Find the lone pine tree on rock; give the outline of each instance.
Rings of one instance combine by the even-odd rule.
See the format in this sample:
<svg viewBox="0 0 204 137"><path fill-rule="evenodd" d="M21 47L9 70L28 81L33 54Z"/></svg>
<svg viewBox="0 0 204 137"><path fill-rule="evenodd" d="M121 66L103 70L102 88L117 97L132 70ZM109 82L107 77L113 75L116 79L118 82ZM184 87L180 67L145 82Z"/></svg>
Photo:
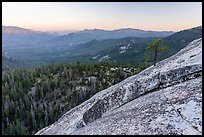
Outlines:
<svg viewBox="0 0 204 137"><path fill-rule="evenodd" d="M150 59L148 55L149 51L150 52L153 54L153 58L154 66L156 66L158 54L159 52L163 52L167 50L167 47L164 45L162 40L160 39L156 40L153 40L151 44L147 46L145 53L145 63L147 63Z"/></svg>

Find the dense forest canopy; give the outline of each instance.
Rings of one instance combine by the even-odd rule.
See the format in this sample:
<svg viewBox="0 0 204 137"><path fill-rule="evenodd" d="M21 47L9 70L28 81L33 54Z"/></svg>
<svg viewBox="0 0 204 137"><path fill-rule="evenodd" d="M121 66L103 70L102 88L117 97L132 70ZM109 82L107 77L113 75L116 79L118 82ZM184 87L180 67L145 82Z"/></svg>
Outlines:
<svg viewBox="0 0 204 137"><path fill-rule="evenodd" d="M91 97L96 93L112 85L117 83L126 78L141 71L143 66L137 67L130 65L120 65L106 62L104 63L84 64L77 63L73 64L53 64L48 66L44 66L39 68L33 67L29 69L11 69L3 72L2 77L2 134L10 134L14 135L27 134L34 134L39 130L51 124L61 117L67 111L83 102Z"/></svg>

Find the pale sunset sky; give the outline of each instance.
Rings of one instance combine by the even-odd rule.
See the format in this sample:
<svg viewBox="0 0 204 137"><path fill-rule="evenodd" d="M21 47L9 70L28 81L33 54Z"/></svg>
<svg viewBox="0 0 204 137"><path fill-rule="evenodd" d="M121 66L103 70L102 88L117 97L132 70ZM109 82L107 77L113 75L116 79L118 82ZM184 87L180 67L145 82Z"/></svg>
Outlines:
<svg viewBox="0 0 204 137"><path fill-rule="evenodd" d="M7 26L16 26L35 30L46 31L78 30L89 29L103 29L110 30L124 28L133 28L147 30L164 31L177 31L194 27L202 25L202 3L200 2L144 2L2 2L2 25Z"/></svg>

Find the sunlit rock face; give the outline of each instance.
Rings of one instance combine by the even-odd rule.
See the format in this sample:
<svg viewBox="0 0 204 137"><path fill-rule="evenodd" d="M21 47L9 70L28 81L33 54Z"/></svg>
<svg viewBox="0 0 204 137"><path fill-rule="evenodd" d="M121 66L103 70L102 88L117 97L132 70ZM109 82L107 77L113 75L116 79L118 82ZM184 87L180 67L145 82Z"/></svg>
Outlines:
<svg viewBox="0 0 204 137"><path fill-rule="evenodd" d="M37 132L36 134L106 134L124 134L128 135L135 134L164 134L162 135L171 134L202 134L202 37L190 43L186 47L176 54L162 61L158 62L156 66L151 66L140 73L136 75L132 76L117 84L96 94L91 98L78 106L75 107L66 113L55 123Z"/></svg>

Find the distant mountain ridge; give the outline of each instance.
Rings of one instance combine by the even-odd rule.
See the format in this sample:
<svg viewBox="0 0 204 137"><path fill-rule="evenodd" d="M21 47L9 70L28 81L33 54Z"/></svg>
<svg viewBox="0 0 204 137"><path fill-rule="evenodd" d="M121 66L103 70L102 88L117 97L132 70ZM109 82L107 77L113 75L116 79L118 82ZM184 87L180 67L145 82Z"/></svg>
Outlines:
<svg viewBox="0 0 204 137"><path fill-rule="evenodd" d="M31 46L36 43L49 40L57 36L50 33L40 31L36 31L29 29L22 28L14 26L2 26L2 45L5 46L12 48L20 47L23 46L27 47Z"/></svg>
<svg viewBox="0 0 204 137"><path fill-rule="evenodd" d="M19 34L24 35L34 33L44 33L39 31L34 31L30 29L23 28L15 26L2 26L2 33L11 34Z"/></svg>
<svg viewBox="0 0 204 137"><path fill-rule="evenodd" d="M57 63L62 62L67 63L79 61L80 62L94 62L107 60L115 62L122 63L139 64L144 61L144 52L146 47L150 43L155 39L161 38L169 48L167 52L158 55L158 59L160 60L170 56L176 53L181 49L185 47L188 43L195 39L202 37L202 26L174 33L166 37L134 37L126 37L127 36L123 31L128 31L128 35L132 33L132 29L128 28L115 30L109 31L97 29L88 29L65 35L59 36L55 36L51 35L47 36L39 34L33 36L31 35L20 36L6 35L3 33L3 53L6 53L8 57L25 62L30 63L35 66L36 65L51 63ZM120 31L117 33L117 37L123 37L125 38L118 38L110 33L114 31ZM142 30L135 29L133 33L135 33ZM153 35L150 32L149 35ZM108 39L102 39L106 37Z"/></svg>
<svg viewBox="0 0 204 137"><path fill-rule="evenodd" d="M144 61L144 55L145 49L147 46L149 44L155 39L161 38L164 42L165 44L168 48L168 52L166 52L159 54L159 60L163 59L170 56L174 54L183 48L190 42L201 37L202 37L202 26L200 26L194 28L177 32L169 36L163 38L159 37L140 38L138 37L130 37L118 39L114 39L98 40L95 39L89 42L82 44L80 44L68 49L70 50L69 57L74 56L72 57L82 56L85 58L89 58L95 60L101 60L99 59L108 55L110 57L107 59L119 62L125 62L138 63Z"/></svg>
<svg viewBox="0 0 204 137"><path fill-rule="evenodd" d="M124 29L111 30L93 29L87 29L73 33L68 34L57 38L51 41L52 44L63 45L65 42L67 46L72 46L88 42L95 39L98 40L112 39L116 39L130 37L144 37L142 38L151 37L165 37L174 34L174 32L170 31L147 31L138 29L126 28L122 28Z"/></svg>
<svg viewBox="0 0 204 137"><path fill-rule="evenodd" d="M133 31L150 32L165 32L170 33L168 32L172 33L176 33L173 31L159 31L147 30L132 28L122 28L118 29L109 30L101 29L85 29L81 31L77 31L80 32L89 32L93 31L91 32L96 31L102 31L106 32L104 31L109 32L127 32L130 31L128 32Z"/></svg>
<svg viewBox="0 0 204 137"><path fill-rule="evenodd" d="M87 29L80 31L69 33L65 35L54 35L53 33L49 33L40 31L36 31L29 29L13 26L2 26L3 44L3 46L18 46L18 47L23 45L32 46L38 46L43 47L41 46L50 47L56 47L66 46L70 47L71 46L75 46L79 44L88 42L95 39L98 40L112 39L116 39L130 37L163 37L168 36L174 33L175 32L169 31L148 31L137 29L129 28L125 28L113 30L92 29Z"/></svg>

